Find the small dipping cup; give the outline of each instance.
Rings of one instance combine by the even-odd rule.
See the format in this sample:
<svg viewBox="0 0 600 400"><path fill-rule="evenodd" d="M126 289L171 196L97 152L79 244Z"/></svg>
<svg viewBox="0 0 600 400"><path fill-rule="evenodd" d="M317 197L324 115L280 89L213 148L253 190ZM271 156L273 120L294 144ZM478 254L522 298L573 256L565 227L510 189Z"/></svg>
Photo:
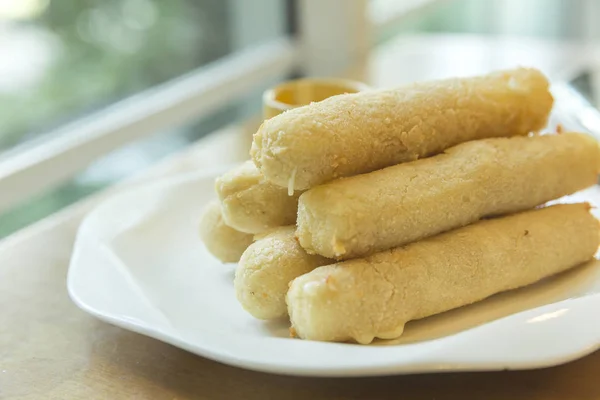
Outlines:
<svg viewBox="0 0 600 400"><path fill-rule="evenodd" d="M263 93L263 115L265 119L271 118L287 110L323 100L332 96L348 93L355 93L370 89L369 86L361 82L343 79L313 78L305 78L291 81L286 81L267 90Z"/></svg>

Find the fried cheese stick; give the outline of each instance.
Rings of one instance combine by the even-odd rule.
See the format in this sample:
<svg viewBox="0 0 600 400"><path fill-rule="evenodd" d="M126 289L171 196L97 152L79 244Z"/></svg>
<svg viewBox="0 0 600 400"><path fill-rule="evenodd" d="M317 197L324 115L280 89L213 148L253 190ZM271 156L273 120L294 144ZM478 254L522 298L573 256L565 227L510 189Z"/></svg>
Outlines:
<svg viewBox="0 0 600 400"><path fill-rule="evenodd" d="M440 235L364 258L318 268L294 280L287 295L287 302L293 329L300 338L324 341L341 341L354 340L365 345L375 338L390 339L401 336L406 322L422 318L476 302L497 293L531 284L543 278L573 267L591 258L598 248L600 237L598 221L589 213L589 205L580 203L554 206L481 222Z"/></svg>
<svg viewBox="0 0 600 400"><path fill-rule="evenodd" d="M570 133L558 135L486 139L464 143L449 149L443 154L409 163L401 164L370 173L338 180L311 189L301 195L299 203L297 236L302 246L310 253L316 253L329 258L348 259L395 247L474 222L483 217L504 214L528 209L595 184L600 166L600 148L593 138L584 134Z"/></svg>
<svg viewBox="0 0 600 400"><path fill-rule="evenodd" d="M223 262L237 262L246 248L253 242L253 235L237 231L225 224L222 217L220 204L217 200L207 205L202 216L199 230L201 238L209 252Z"/></svg>
<svg viewBox="0 0 600 400"><path fill-rule="evenodd" d="M303 190L336 178L364 173L439 153L447 148L466 141L484 138L522 135L542 129L546 124L553 101L547 80L539 70L520 68L482 76L417 83L393 90L373 91L335 96L320 102L297 108L265 121L253 137L251 156L265 178L273 183L291 190Z"/></svg>
<svg viewBox="0 0 600 400"><path fill-rule="evenodd" d="M290 282L297 277L320 266L335 262L317 255L308 255L300 246L294 236L295 226L289 226L276 229L265 234L262 238L258 238L242 255L235 275L234 284L237 298L243 308L255 317L261 319L269 319L287 316L287 308L285 298Z"/></svg>
<svg viewBox="0 0 600 400"><path fill-rule="evenodd" d="M287 190L264 180L262 176L252 161L248 161L235 169L218 178L215 187L221 203L223 218L228 225L242 232L251 233L260 233L272 228L294 224L296 220L298 198L300 191L291 196L288 195Z"/></svg>

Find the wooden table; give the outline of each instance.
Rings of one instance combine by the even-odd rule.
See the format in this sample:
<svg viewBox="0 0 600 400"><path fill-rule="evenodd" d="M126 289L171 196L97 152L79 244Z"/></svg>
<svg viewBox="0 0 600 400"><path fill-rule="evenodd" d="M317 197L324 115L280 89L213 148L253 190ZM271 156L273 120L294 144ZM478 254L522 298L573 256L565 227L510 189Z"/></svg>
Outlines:
<svg viewBox="0 0 600 400"><path fill-rule="evenodd" d="M600 399L600 352L563 366L534 371L401 376L376 378L322 379L285 377L248 371L216 363L155 340L103 323L80 311L68 298L65 285L67 269L77 227L82 217L103 198L122 187L117 187L67 209L0 242L0 399L312 399L374 399L397 398L424 399ZM131 186L157 177L245 159L254 124L224 129L204 139L185 153L178 155L122 186ZM399 56L396 66L386 54L375 57L376 76L386 76L382 65L389 63L388 68L400 68L407 60ZM382 80L374 78L372 83L383 84ZM404 74L399 80L407 79Z"/></svg>

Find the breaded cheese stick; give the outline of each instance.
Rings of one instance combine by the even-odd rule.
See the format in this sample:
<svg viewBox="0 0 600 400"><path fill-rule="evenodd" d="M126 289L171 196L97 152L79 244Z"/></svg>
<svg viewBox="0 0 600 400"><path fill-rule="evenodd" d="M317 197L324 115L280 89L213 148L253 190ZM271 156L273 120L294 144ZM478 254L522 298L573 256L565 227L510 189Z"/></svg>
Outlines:
<svg viewBox="0 0 600 400"><path fill-rule="evenodd" d="M296 220L298 198L301 192L289 196L286 189L265 181L252 161L248 161L235 169L216 179L216 191L221 201L223 217L228 225L242 232L253 233L260 233L272 228L294 224Z"/></svg>
<svg viewBox="0 0 600 400"><path fill-rule="evenodd" d="M522 135L542 129L546 124L553 102L547 79L538 70L521 68L476 77L451 79L419 83L392 90L364 92L335 96L320 102L297 108L265 121L254 136L251 151L252 158L266 179L278 185L296 190L304 190L335 178L360 174L439 153L447 148L466 141L484 138Z"/></svg>
<svg viewBox="0 0 600 400"><path fill-rule="evenodd" d="M293 329L299 337L312 340L331 341L354 340L362 344L370 343L374 338L391 339L401 336L406 322L422 318L476 302L497 293L531 284L543 278L573 267L591 258L597 250L600 240L599 222L589 213L589 205L580 203L554 206L481 222L405 246L375 254L369 257L321 267L294 280L287 295L287 302Z"/></svg>
<svg viewBox="0 0 600 400"><path fill-rule="evenodd" d="M221 208L218 201L213 201L207 205L202 216L199 230L201 238L209 252L223 262L237 262L246 248L253 242L253 235L237 231L224 223L221 213Z"/></svg>
<svg viewBox="0 0 600 400"><path fill-rule="evenodd" d="M242 255L235 275L234 284L237 298L245 310L258 319L271 319L286 316L287 312L285 297L289 287L289 283L295 278L320 266L333 263L335 261L316 255L308 255L300 246L294 236L295 226L288 226L275 229L265 234L262 238L258 238Z"/></svg>
<svg viewBox="0 0 600 400"><path fill-rule="evenodd" d="M301 195L299 203L297 236L302 246L310 253L316 253L329 258L348 259L395 247L474 222L483 217L504 214L528 209L595 184L600 166L600 148L593 138L584 134L569 134L487 139L460 144L437 156L387 168L367 174L341 179L313 188Z"/></svg>

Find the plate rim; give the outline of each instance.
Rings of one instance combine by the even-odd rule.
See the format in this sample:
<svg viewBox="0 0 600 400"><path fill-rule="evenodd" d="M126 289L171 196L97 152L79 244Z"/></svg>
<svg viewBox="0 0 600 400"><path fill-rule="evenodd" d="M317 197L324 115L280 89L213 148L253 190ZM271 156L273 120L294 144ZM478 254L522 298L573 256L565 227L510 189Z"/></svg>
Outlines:
<svg viewBox="0 0 600 400"><path fill-rule="evenodd" d="M107 323L156 339L217 362L252 370L283 375L322 377L342 377L379 376L405 374L447 372L486 371L535 369L563 364L592 353L600 348L600 321L595 324L596 340L573 351L569 351L550 357L541 357L537 359L523 362L507 361L469 361L465 359L447 363L433 362L416 365L395 363L367 367L340 367L336 368L326 367L319 368L268 363L231 356L202 345L191 343L178 335L168 333L153 326L119 318L88 303L78 290L74 277L80 267L81 252L83 247L93 245L89 236L84 237L82 232L93 228L94 218L112 203L141 190L152 190L163 185L185 182L191 179L212 179L216 175L224 172L233 166L227 165L174 175L128 188L114 194L101 202L85 216L78 229L69 266L67 277L67 290L70 298L79 308L91 315ZM600 293L577 298L559 301L519 312L460 332L461 334L497 323L508 318L513 318L530 313L536 313L545 308L561 306L567 302L581 302L586 304L577 307L589 308L587 303L591 304L592 309L600 307ZM437 339L433 339L426 342L442 342L458 335L454 334ZM368 347L363 345L332 343L326 343L332 346L353 346ZM321 346L322 342L301 341L305 343L317 343Z"/></svg>

